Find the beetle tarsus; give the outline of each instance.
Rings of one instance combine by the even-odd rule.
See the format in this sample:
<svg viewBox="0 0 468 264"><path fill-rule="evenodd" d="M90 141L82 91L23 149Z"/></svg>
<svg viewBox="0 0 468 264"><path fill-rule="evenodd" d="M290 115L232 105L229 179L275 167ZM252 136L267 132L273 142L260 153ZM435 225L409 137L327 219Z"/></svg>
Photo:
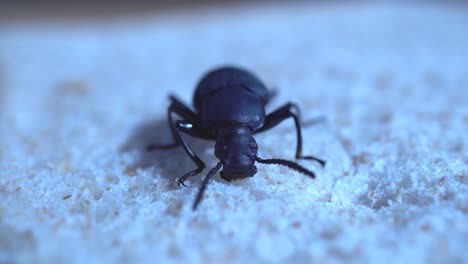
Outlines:
<svg viewBox="0 0 468 264"><path fill-rule="evenodd" d="M204 168L205 167L201 167L187 173L181 177L178 181L178 185L181 186L187 187L184 182L189 178L194 176L200 173L201 173Z"/></svg>
<svg viewBox="0 0 468 264"><path fill-rule="evenodd" d="M302 159L313 160L317 162L323 167L327 166L326 165L326 161L315 157L313 156L304 156L300 158Z"/></svg>

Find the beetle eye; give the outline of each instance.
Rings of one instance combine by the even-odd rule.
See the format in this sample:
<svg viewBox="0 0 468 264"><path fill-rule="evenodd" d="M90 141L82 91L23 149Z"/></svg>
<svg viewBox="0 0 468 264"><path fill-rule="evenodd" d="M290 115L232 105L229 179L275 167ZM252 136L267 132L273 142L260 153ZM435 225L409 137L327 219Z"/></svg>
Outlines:
<svg viewBox="0 0 468 264"><path fill-rule="evenodd" d="M257 143L253 141L252 140L249 144L249 148L253 149L257 149L258 147Z"/></svg>

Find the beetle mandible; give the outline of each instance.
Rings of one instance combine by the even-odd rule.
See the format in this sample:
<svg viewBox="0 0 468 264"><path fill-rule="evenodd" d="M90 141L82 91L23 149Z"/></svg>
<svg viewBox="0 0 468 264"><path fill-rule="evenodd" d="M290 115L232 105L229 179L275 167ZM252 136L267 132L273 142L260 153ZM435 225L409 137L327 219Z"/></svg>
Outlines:
<svg viewBox="0 0 468 264"><path fill-rule="evenodd" d="M257 171L255 162L266 164L276 164L286 166L315 179L315 174L311 171L292 161L281 159L264 159L257 156L258 146L253 135L267 130L274 127L284 120L290 118L294 120L297 136L296 159L306 159L315 160L325 167L325 161L315 157L302 155L302 139L300 118L298 105L292 103L288 103L267 115L265 111L265 107L275 93L270 90L256 77L248 71L235 67L223 67L208 72L198 83L193 98L194 111L173 96L169 96L171 103L168 109L168 120L175 143L165 144L152 144L146 147L148 151L172 148L182 145L186 153L195 164L197 168L187 173L178 179L178 184L185 186L184 181L198 174L206 167L204 163L194 152L182 137L182 133L198 138L216 141L214 154L219 160L216 166L212 168L203 180L192 208L196 209L211 178L222 168L221 178L227 181L231 181L253 176ZM174 121L173 114L177 114L181 119Z"/></svg>

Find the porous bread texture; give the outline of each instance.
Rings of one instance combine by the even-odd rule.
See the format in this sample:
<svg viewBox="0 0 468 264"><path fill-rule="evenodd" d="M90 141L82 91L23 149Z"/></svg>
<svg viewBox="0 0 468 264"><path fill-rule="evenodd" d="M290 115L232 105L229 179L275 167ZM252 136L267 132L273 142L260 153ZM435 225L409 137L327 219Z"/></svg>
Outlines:
<svg viewBox="0 0 468 264"><path fill-rule="evenodd" d="M0 153L0 263L222 263L310 263L339 262L466 263L468 239L468 161L467 152L468 108L467 33L466 6L420 5L275 5L225 9L216 8L149 16L69 23L49 22L0 25L1 144ZM196 167L181 149L146 154L144 145L171 141L166 119L167 95L172 92L187 102L191 101L194 86L203 73L221 64L235 64L251 70L280 93L268 108L268 112L288 101L298 102L304 121L324 116L325 122L303 128L304 153L328 160L325 169L310 161L298 161L317 173L315 181L285 167L258 164L258 174L245 180L228 183L216 176L197 211L193 212L191 206L203 175L190 180L187 189L174 185L176 179ZM261 157L293 159L296 141L292 119L256 137ZM209 168L217 162L213 154L214 142L188 140Z"/></svg>

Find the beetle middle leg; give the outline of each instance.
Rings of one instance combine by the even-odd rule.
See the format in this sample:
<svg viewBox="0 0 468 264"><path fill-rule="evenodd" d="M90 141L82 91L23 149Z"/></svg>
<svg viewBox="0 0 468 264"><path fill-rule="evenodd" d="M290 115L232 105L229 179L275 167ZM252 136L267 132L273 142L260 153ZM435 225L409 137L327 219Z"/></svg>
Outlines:
<svg viewBox="0 0 468 264"><path fill-rule="evenodd" d="M175 97L176 96L170 95L171 104L168 109L168 121L173 137L173 143L163 144L150 144L146 146L146 150L149 151L168 149L174 148L180 145L176 138L174 127L174 121L173 123L172 113L179 115L183 119L189 121L193 123L197 123L198 119L197 115L188 107Z"/></svg>
<svg viewBox="0 0 468 264"><path fill-rule="evenodd" d="M296 128L297 136L296 159L307 159L314 160L318 162L323 166L325 166L325 161L316 157L312 156L302 156L302 137L300 121L300 111L297 105L292 103L288 103L271 113L266 116L265 125L257 132L261 132L267 130L276 126L284 120L292 117L294 120Z"/></svg>

